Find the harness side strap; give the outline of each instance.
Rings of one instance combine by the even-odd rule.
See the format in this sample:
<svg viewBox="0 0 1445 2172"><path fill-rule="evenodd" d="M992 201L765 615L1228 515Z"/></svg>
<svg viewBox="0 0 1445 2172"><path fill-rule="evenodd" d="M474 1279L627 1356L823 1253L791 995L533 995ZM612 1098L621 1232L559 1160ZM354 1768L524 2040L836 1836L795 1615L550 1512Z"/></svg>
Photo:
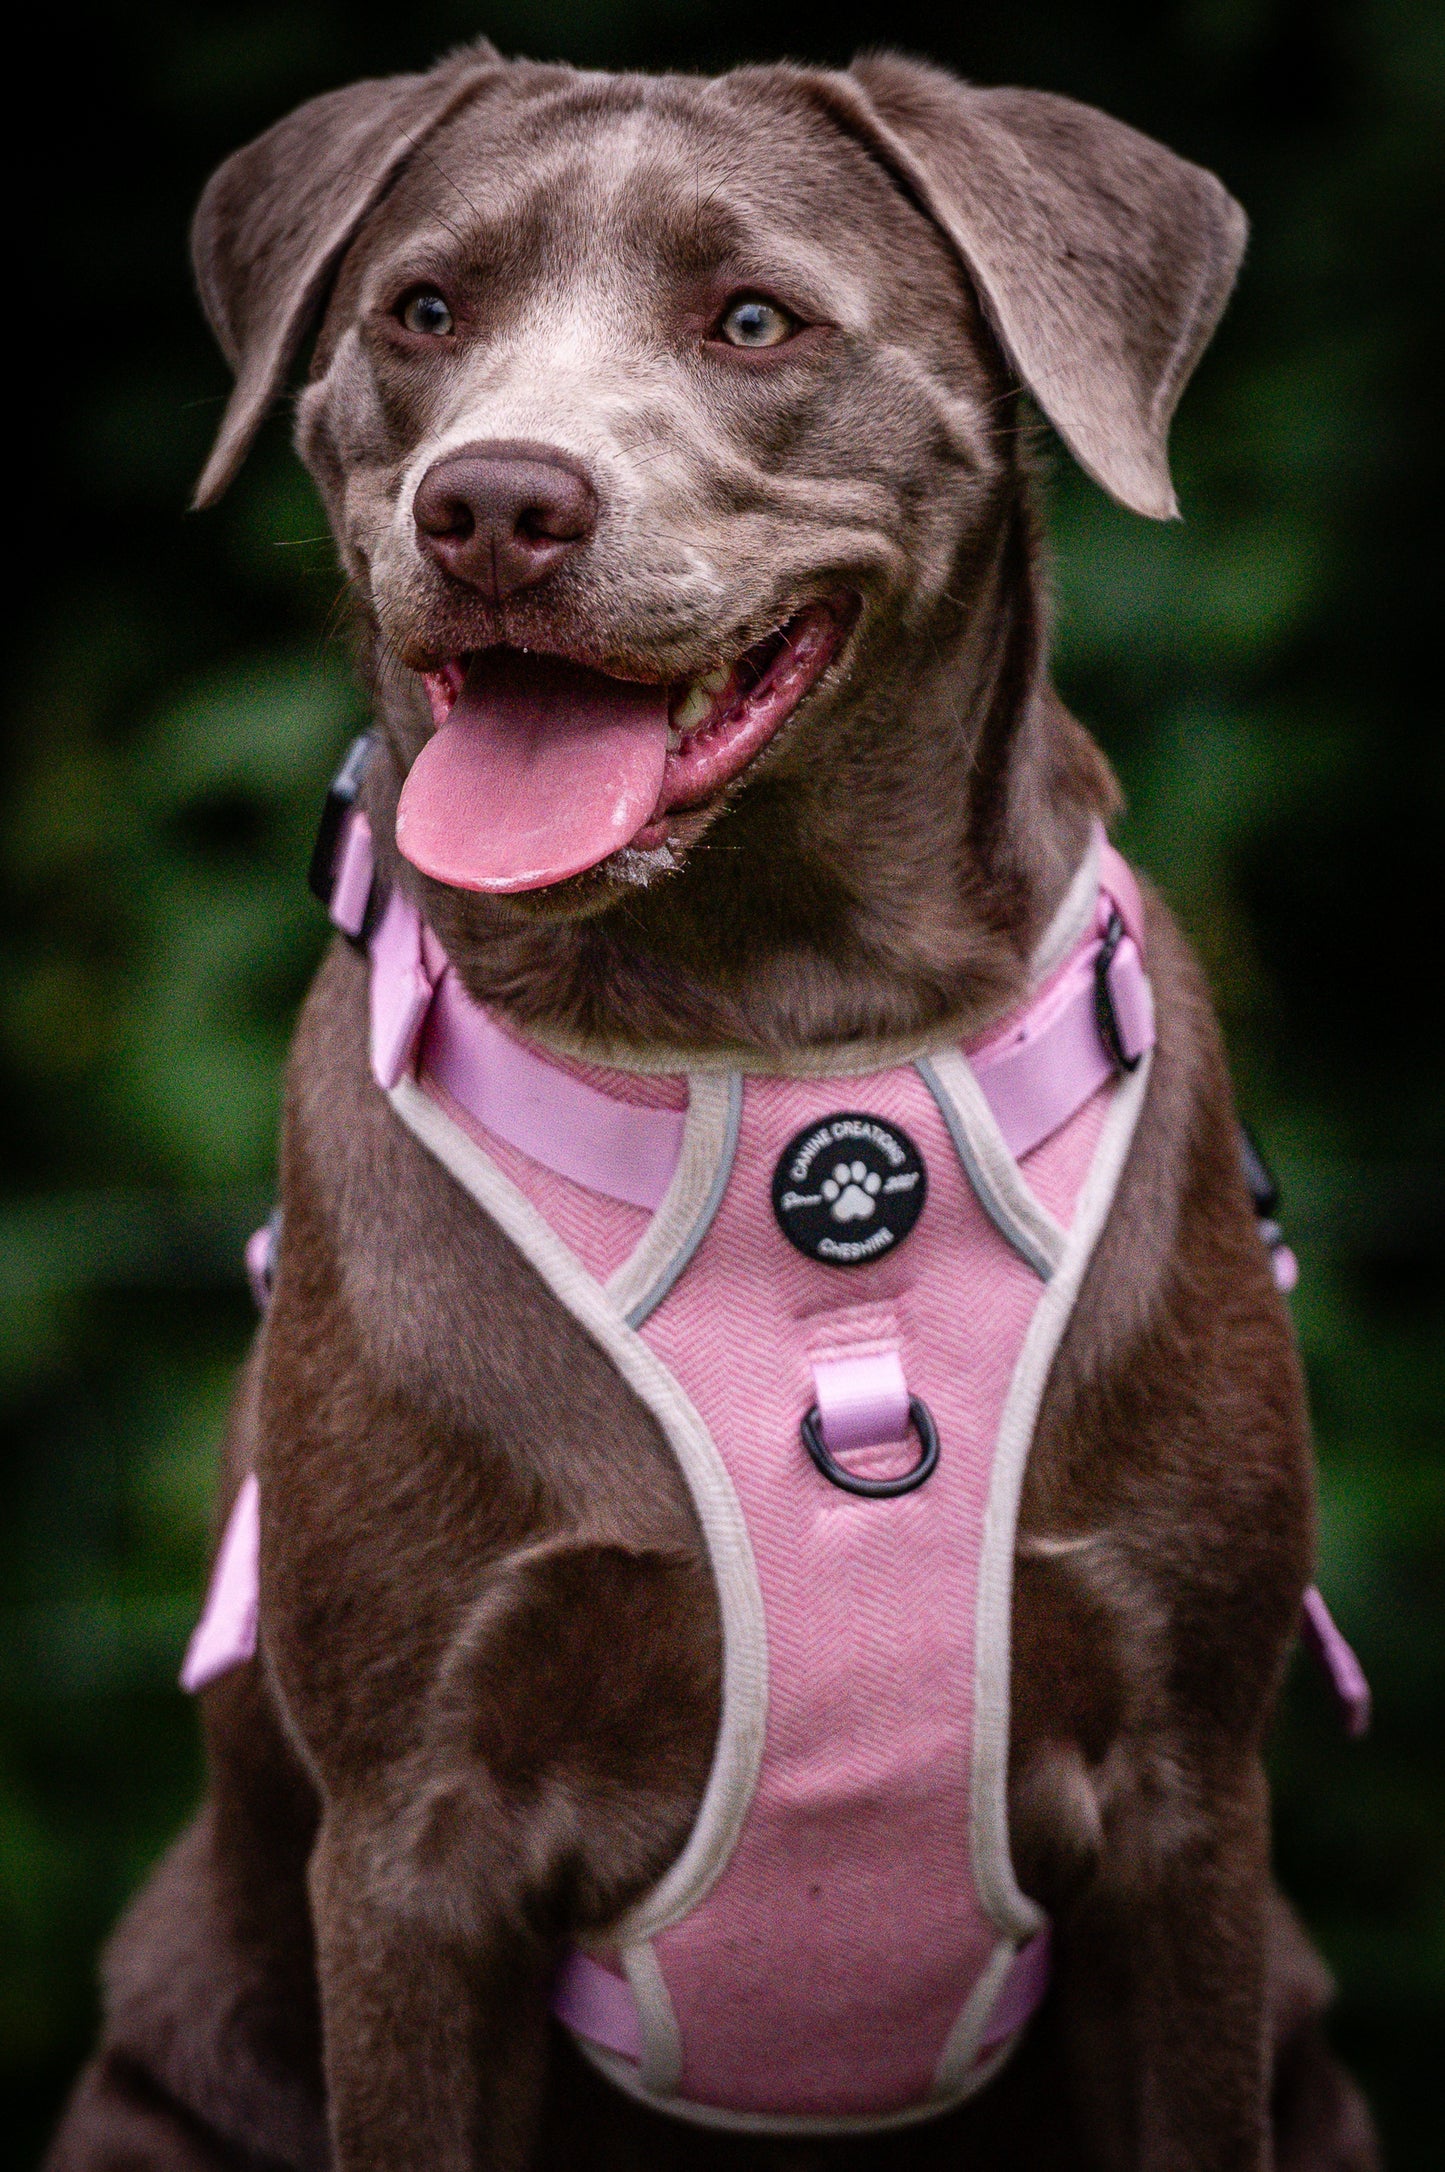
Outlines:
<svg viewBox="0 0 1445 2172"><path fill-rule="evenodd" d="M237 1493L215 1561L203 1611L186 1650L179 1678L183 1690L192 1693L254 1655L258 1629L260 1524L258 1483L254 1473L248 1473Z"/></svg>
<svg viewBox="0 0 1445 2172"><path fill-rule="evenodd" d="M1009 1151L1017 1161L1059 1129L1122 1067L1131 1071L1156 1041L1153 998L1138 939L1130 927L1139 895L1130 876L1128 884L1113 878L1101 890L1096 929L1023 1011L969 1052L969 1061ZM1131 893L1121 900L1115 889Z"/></svg>
<svg viewBox="0 0 1445 2172"><path fill-rule="evenodd" d="M485 1128L547 1168L603 1195L655 1212L666 1195L682 1151L686 1116L680 1109L639 1106L602 1093L517 1042L468 996L454 972L447 968L436 985L425 1045L425 1072Z"/></svg>
<svg viewBox="0 0 1445 2172"><path fill-rule="evenodd" d="M1336 1624L1318 1587L1310 1586L1304 1596L1301 1620L1301 1639L1321 1666L1336 1697L1347 1736L1359 1740L1369 1729L1372 1713L1372 1694L1367 1677L1351 1645Z"/></svg>
<svg viewBox="0 0 1445 2172"><path fill-rule="evenodd" d="M585 2039L634 2062L640 2062L643 2054L642 2032L635 1996L623 1977L574 1947L566 1954L554 1982L550 2004L553 2015Z"/></svg>

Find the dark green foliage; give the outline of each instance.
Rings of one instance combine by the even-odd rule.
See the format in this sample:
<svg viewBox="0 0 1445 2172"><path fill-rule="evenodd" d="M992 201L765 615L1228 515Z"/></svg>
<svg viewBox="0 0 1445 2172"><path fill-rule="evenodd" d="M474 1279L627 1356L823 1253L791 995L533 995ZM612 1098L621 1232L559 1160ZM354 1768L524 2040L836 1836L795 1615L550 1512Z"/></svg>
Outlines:
<svg viewBox="0 0 1445 2172"><path fill-rule="evenodd" d="M202 1579L214 1448L249 1319L238 1249L268 1200L281 1050L322 934L302 881L317 794L360 706L332 623L339 582L314 500L274 424L232 499L204 519L182 511L222 399L225 375L191 304L182 243L191 201L216 160L299 98L358 73L411 66L484 27L503 47L604 65L711 65L786 52L831 60L884 37L986 80L1029 81L1095 100L1220 170L1255 220L1241 293L1186 403L1175 446L1185 523L1159 530L1113 510L1059 458L1054 489L1062 684L1118 764L1132 803L1123 841L1165 888L1205 956L1224 1013L1243 1105L1279 1168L1304 1277L1296 1305L1318 1411L1323 1497L1322 1580L1378 1689L1376 1735L1347 1749L1313 1680L1293 1681L1275 1751L1280 1869L1344 1982L1338 2038L1373 2090L1398 2168L1438 2162L1437 2052L1445 2032L1445 1460L1437 1441L1445 1371L1445 1044L1436 935L1445 771L1436 692L1441 396L1430 353L1445 285L1445 13L1424 0L1023 0L1013 8L759 6L756 0L501 0L486 21L449 2L208 6L153 0L30 18L49 46L35 80L12 76L10 128L31 124L7 223L12 694L0 792L0 1066L7 1204L0 1212L0 1378L9 1436L0 1503L0 2152L28 2164L93 2025L93 1959L100 1937L198 1789L193 1719L172 1680Z"/></svg>

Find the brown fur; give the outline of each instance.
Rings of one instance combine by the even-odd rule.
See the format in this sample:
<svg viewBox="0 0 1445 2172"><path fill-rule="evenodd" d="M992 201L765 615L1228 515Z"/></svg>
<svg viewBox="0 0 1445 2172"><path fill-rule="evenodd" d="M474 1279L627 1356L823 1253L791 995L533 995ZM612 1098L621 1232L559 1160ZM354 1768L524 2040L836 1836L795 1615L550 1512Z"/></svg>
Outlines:
<svg viewBox="0 0 1445 2172"><path fill-rule="evenodd" d="M719 1632L707 1562L681 1479L656 1428L579 1326L401 1125L369 1081L363 963L337 946L305 1005L289 1074L282 1171L285 1231L274 1302L236 1402L226 1493L254 1466L264 1497L261 1656L205 1694L212 1796L129 1913L109 1952L106 2036L53 2149L51 2172L559 2167L1096 2168L1120 2172L1365 2172L1376 2161L1366 2113L1322 2044L1328 1980L1271 1887L1261 1747L1312 1553L1311 1464L1297 1361L1238 1173L1228 1080L1199 972L1155 899L1148 932L1161 1035L1147 1103L1122 1186L1048 1389L1023 1498L1016 1599L1011 1815L1019 1877L1057 1920L1057 1985L1014 2063L974 2104L905 2135L822 2144L746 2140L682 2127L621 2100L546 2021L545 1981L564 1940L613 1921L674 1859L696 1814L718 1716ZM1104 486L1145 513L1168 511L1167 419L1230 286L1243 223L1216 181L1101 115L1037 93L972 91L916 64L874 58L844 75L771 67L705 81L580 76L475 49L432 72L322 99L228 162L196 225L202 291L239 381L201 496L223 488L329 290L297 428L355 590L387 754L368 784L378 836L428 724L413 672L490 641L527 642L652 679L699 671L839 584L861 601L844 658L723 805L679 819L672 868L624 867L511 902L447 892L400 867L472 990L528 1027L606 1048L796 1050L859 1038L976 1029L1018 996L1029 954L1113 789L1101 757L1052 694L1020 382ZM542 585L495 606L448 582L411 535L408 497L428 459L470 438L552 442L595 479L598 535ZM703 353L702 333L731 289L776 288L813 327L766 362ZM398 342L390 303L417 279L447 281L463 331L445 366Z"/></svg>

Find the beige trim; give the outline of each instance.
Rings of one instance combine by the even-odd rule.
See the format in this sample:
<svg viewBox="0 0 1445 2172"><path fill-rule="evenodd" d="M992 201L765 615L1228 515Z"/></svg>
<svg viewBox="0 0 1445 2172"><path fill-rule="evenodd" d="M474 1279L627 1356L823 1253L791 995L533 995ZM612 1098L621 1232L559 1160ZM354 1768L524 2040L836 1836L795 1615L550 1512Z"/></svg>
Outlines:
<svg viewBox="0 0 1445 2172"><path fill-rule="evenodd" d="M1021 1948L1013 1939L1003 1938L998 1943L950 2031L936 2068L933 2089L934 2099L950 2100L959 2087L966 2083L974 2071L979 2043L1006 1979Z"/></svg>
<svg viewBox="0 0 1445 2172"><path fill-rule="evenodd" d="M935 2093L894 2113L877 2115L810 2115L732 2111L669 2094L653 2095L642 2081L642 2070L629 2060L573 2032L572 2041L591 2065L629 2098L687 2125L737 2133L800 2138L876 2134L916 2127L947 2112L979 2093L1003 2068L1026 2032L1020 2029L972 2073L949 2088L948 2094Z"/></svg>
<svg viewBox="0 0 1445 2172"><path fill-rule="evenodd" d="M680 1156L667 1192L633 1253L604 1284L605 1293L632 1328L636 1329L664 1298L691 1259L717 1212L729 1177L741 1120L742 1082L736 1074L691 1078Z"/></svg>
<svg viewBox="0 0 1445 2172"><path fill-rule="evenodd" d="M506 1235L615 1365L621 1377L656 1419L678 1462L699 1518L718 1592L723 1642L722 1708L713 1762L696 1822L679 1857L649 1895L614 1929L612 1936L623 1949L635 1947L687 1913L710 1888L732 1852L753 1794L761 1761L767 1700L767 1649L763 1602L743 1512L728 1472L700 1416L676 1380L619 1313L613 1300L491 1158L409 1077L402 1078L388 1097L398 1116ZM647 2054L665 2067L667 2048L659 2042Z"/></svg>
<svg viewBox="0 0 1445 2172"><path fill-rule="evenodd" d="M1007 1146L977 1078L965 1057L958 1050L943 1050L915 1066L938 1105L966 1173L982 1207L1002 1235L1045 1282L1050 1281L1065 1253L1067 1238L1064 1229L1034 1195Z"/></svg>
<svg viewBox="0 0 1445 2172"><path fill-rule="evenodd" d="M1003 1936L1021 1943L1043 1927L1045 1915L1019 1888L1012 1864L1008 1826L1008 1775L1011 1669L1011 1618L1018 1505L1042 1396L1087 1267L1114 1200L1148 1086L1152 1057L1147 1054L1134 1072L1123 1077L1114 1095L1091 1167L1078 1198L1062 1254L1032 1318L1017 1361L996 1438L985 1519L976 1614L974 1734L972 1768L972 1851L975 1885L982 1906Z"/></svg>
<svg viewBox="0 0 1445 2172"><path fill-rule="evenodd" d="M682 2048L680 2034L669 1992L651 1941L644 1939L624 1949L619 1958L639 2014L643 2046L642 2063L635 2070L641 2089L662 2099L674 2095L679 2085L682 2068Z"/></svg>

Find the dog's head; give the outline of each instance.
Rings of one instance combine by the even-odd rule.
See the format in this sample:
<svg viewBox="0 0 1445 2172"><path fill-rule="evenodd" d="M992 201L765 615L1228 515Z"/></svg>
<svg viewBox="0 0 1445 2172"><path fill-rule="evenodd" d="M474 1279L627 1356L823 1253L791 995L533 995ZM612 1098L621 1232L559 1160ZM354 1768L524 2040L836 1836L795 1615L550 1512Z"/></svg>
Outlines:
<svg viewBox="0 0 1445 2172"><path fill-rule="evenodd" d="M989 710L1037 699L1037 640L1021 663L1007 654L1021 574L1018 386L1027 387L1090 474L1128 507L1159 518L1174 510L1164 438L1176 399L1224 303L1242 247L1243 218L1215 179L1120 124L1054 95L970 88L922 64L875 57L842 74L776 65L710 79L612 77L504 61L478 46L423 75L362 84L313 102L226 163L205 192L194 237L202 295L239 381L198 495L207 504L224 489L312 325L322 319L297 431L389 674L386 720L400 771L399 847L434 882L506 900L506 916L595 912L688 860L725 813L787 801L790 851L859 860L903 851L888 795L910 793L906 852L915 880L957 879L964 802L1000 764L979 758ZM726 842L744 852L750 825L730 818Z"/></svg>

